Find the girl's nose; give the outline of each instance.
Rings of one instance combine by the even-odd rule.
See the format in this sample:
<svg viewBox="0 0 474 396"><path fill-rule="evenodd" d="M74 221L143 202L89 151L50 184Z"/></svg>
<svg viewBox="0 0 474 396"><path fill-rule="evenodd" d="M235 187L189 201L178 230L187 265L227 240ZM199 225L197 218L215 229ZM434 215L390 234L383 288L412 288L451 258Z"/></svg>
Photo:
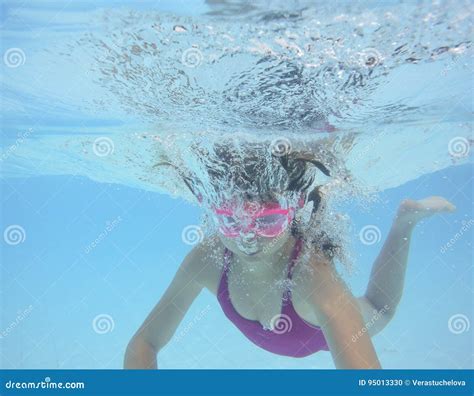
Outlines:
<svg viewBox="0 0 474 396"><path fill-rule="evenodd" d="M252 241L256 239L256 234L253 230L245 229L241 229L239 233L240 236L242 240L247 242Z"/></svg>

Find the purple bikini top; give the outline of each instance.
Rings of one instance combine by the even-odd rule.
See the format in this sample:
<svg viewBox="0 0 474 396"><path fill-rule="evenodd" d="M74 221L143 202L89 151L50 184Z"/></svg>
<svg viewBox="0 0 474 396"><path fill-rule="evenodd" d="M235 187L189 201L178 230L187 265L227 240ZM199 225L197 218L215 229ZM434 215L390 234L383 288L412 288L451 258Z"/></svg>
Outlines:
<svg viewBox="0 0 474 396"><path fill-rule="evenodd" d="M232 255L232 252L226 248L224 254L224 266L219 285L217 297L220 304L225 314L234 324L247 338L258 346L273 353L292 357L304 357L321 350L330 351L320 326L315 326L307 322L298 315L293 307L291 295L291 290L287 289L284 294L282 305L281 314L276 316L273 320L273 330L265 330L259 321L255 320L250 320L243 317L236 311L230 299L228 287L228 270ZM292 270L296 262L302 248L302 240L298 239L293 250L287 276L290 280L292 276Z"/></svg>

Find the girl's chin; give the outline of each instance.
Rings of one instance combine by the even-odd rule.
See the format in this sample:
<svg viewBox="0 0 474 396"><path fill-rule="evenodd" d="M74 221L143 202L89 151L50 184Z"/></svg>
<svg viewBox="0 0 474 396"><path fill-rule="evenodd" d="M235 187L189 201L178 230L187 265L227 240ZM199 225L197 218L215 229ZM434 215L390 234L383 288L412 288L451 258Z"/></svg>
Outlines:
<svg viewBox="0 0 474 396"><path fill-rule="evenodd" d="M250 249L244 249L238 248L238 254L244 257L248 258L253 257L257 257L261 253L261 249L260 248Z"/></svg>
<svg viewBox="0 0 474 396"><path fill-rule="evenodd" d="M256 250L258 251L247 252L243 251L245 252L241 252L247 256L255 256L259 254L260 252L260 250Z"/></svg>

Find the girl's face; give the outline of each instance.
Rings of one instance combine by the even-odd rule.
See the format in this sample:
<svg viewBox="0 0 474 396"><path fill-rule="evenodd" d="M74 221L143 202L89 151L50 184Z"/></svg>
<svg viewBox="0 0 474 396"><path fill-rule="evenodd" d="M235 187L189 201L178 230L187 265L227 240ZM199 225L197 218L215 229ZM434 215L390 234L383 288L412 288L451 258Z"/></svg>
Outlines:
<svg viewBox="0 0 474 396"><path fill-rule="evenodd" d="M240 202L235 200L227 202L217 208L213 209L213 215L219 230L221 240L225 246L233 252L248 259L260 259L277 251L283 246L290 236L290 225L294 217L295 211L295 207L288 204L288 201L281 199L279 201L263 203L255 201L248 201Z"/></svg>

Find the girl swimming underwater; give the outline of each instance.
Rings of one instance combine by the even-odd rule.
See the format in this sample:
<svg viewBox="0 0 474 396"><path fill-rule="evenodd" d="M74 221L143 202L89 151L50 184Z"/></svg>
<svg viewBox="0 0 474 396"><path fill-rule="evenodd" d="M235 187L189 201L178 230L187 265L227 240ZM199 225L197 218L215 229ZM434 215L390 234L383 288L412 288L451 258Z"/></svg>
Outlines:
<svg viewBox="0 0 474 396"><path fill-rule="evenodd" d="M216 233L195 246L185 258L174 278L162 297L127 345L124 368L157 368L157 354L169 342L193 301L205 287L215 295L224 313L247 338L258 346L273 353L293 357L305 357L321 350L330 351L336 368L382 368L370 337L381 331L393 317L402 295L410 241L413 229L420 220L435 213L452 211L456 208L442 197L429 197L418 201L407 199L401 203L385 243L373 266L369 283L364 296L354 297L336 270L334 261L339 247L330 240L322 229L311 233L303 232L299 215L308 205L312 205L312 217L316 217L324 207L324 186L314 187L315 177L319 172L331 178L331 169L313 156L296 152L275 155L271 156L271 166L261 167L261 156L255 147L247 147L244 161L223 144L218 151L219 163L208 167L208 180L215 188L212 194L203 188L204 183L178 169L188 186L204 208L209 210L217 228ZM228 185L230 192L224 192L223 185Z"/></svg>

